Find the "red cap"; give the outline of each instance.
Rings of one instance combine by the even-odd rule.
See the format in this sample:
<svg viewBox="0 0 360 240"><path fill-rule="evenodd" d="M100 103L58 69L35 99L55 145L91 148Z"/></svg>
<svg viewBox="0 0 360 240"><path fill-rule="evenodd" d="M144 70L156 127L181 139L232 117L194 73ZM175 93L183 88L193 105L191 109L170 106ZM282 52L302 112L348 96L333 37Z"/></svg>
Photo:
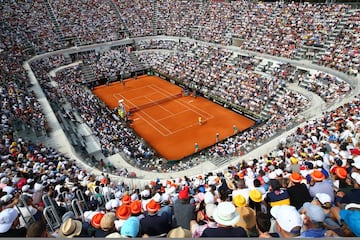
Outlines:
<svg viewBox="0 0 360 240"><path fill-rule="evenodd" d="M184 189L179 192L178 198L181 199L188 199L189 195L188 189L186 186Z"/></svg>

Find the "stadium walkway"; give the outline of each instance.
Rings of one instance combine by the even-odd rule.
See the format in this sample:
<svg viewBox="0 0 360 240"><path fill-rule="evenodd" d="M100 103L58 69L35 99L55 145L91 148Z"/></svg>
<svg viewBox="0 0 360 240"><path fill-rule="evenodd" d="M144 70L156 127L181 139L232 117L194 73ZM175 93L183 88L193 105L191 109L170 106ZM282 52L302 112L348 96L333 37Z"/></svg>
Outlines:
<svg viewBox="0 0 360 240"><path fill-rule="evenodd" d="M126 178L113 175L109 175L116 181L122 181L133 187L142 187L147 184L150 180L176 178L186 176L196 176L203 173L211 171L223 171L229 164L236 164L242 160L248 160L256 158L273 150L279 142L289 134L295 131L297 127L306 124L305 122L284 133L272 140L260 146L244 156L236 158L224 165L220 168L209 162L202 162L197 166L187 170L177 172L163 173L143 171L130 165L118 154L112 156L106 159L112 163L117 169L126 168L129 172L133 171L137 174L137 178ZM38 82L27 61L23 66L27 71L30 80L33 85L32 89L36 94L41 105L47 117L49 125L53 130L47 143L48 144L76 161L78 165L87 170L88 173L98 175L103 173L99 170L91 167L78 157L78 154L68 140L48 102ZM329 111L347 102L360 92L360 77L357 79L348 79L355 88L349 96L341 100L330 106L326 106L324 102L319 96L300 87L296 83L286 85L290 89L298 92L311 99L311 107L300 114L307 120L319 117L324 110ZM304 68L321 70L336 75L347 76L338 72L333 73L334 70L315 65L308 61L296 61L285 59L295 65L300 65ZM270 59L274 58L277 62L280 58L265 56L263 57ZM260 56L263 54L252 53L251 54Z"/></svg>

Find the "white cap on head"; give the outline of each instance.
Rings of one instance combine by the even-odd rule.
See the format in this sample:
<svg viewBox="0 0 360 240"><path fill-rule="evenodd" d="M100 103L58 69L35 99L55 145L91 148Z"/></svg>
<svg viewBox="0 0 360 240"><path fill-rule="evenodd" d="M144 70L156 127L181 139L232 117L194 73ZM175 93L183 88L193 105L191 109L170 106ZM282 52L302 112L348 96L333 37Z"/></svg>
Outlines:
<svg viewBox="0 0 360 240"><path fill-rule="evenodd" d="M279 206L275 206L271 208L270 212L271 214L275 219L281 228L287 232L293 232L293 231L295 227L299 227L299 231L297 232L296 230L296 233L300 233L300 227L302 227L302 220L300 215L296 209L295 207L287 205L283 205Z"/></svg>

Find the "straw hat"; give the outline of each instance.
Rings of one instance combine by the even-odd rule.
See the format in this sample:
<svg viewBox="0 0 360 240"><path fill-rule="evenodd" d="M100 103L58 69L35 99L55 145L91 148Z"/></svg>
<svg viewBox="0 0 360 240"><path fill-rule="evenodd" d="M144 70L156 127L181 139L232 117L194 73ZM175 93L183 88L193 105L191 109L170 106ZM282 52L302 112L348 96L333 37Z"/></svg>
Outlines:
<svg viewBox="0 0 360 240"><path fill-rule="evenodd" d="M214 220L218 223L226 226L230 226L234 225L239 221L240 217L236 210L235 206L230 202L220 202L214 211L213 216L214 216Z"/></svg>
<svg viewBox="0 0 360 240"><path fill-rule="evenodd" d="M224 172L224 176L226 180L232 180L233 176L230 172L226 172L225 174Z"/></svg>
<svg viewBox="0 0 360 240"><path fill-rule="evenodd" d="M114 225L115 218L115 214L113 212L109 212L105 214L102 218L100 222L100 226L102 230L107 231L109 231L114 228L115 224Z"/></svg>
<svg viewBox="0 0 360 240"><path fill-rule="evenodd" d="M71 238L75 236L79 236L82 230L82 224L80 221L71 219L72 218L68 218L61 226L58 233L59 237L64 238Z"/></svg>
<svg viewBox="0 0 360 240"><path fill-rule="evenodd" d="M191 232L187 229L185 229L180 226L178 227L173 229L168 232L167 237L168 238L191 238L192 236Z"/></svg>
<svg viewBox="0 0 360 240"><path fill-rule="evenodd" d="M248 207L239 207L238 209L237 207L237 212L238 212L240 216L240 220L235 224L245 229L250 229L254 227L256 223L256 213L252 208Z"/></svg>

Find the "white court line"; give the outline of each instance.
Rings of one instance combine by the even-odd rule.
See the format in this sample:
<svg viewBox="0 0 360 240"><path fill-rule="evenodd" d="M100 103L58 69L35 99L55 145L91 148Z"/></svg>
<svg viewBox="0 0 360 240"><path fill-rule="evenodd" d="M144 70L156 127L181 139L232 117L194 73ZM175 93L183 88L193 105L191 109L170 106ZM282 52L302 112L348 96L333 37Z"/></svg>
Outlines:
<svg viewBox="0 0 360 240"><path fill-rule="evenodd" d="M135 89L131 90L130 90L127 92L134 91L138 91L140 89L144 89L143 92L147 92L150 93L150 94L138 96L138 97L131 98L131 99L122 95L121 93L117 93L113 94L113 98L117 100L117 101L121 99L125 99L133 106L129 106L129 105L125 103L125 106L129 108L138 106L134 104L133 101L133 100L138 99L143 99L141 98L151 96L157 93L150 92L151 86L155 84L153 84L142 87L139 87ZM150 87L150 90L149 89Z"/></svg>
<svg viewBox="0 0 360 240"><path fill-rule="evenodd" d="M184 113L189 111L189 109L185 109L185 110L177 112L177 113L171 115L173 116L180 115ZM159 118L158 121L160 121L165 120L169 118L169 116L167 116L163 118Z"/></svg>
<svg viewBox="0 0 360 240"><path fill-rule="evenodd" d="M198 125L197 121L194 121L194 123L186 126L187 127L179 128L175 131L170 130L159 122L176 116L189 111L194 112L194 113L203 117L203 115L208 116L202 120L207 121L214 118L214 116L206 111L195 106L188 104L194 102L194 100L187 101L187 105L182 99L174 99L174 101L182 105L186 109L183 111L174 113L165 108L160 105L157 106L170 114L167 117L155 120L153 117L144 111L140 111L137 113L139 116L143 116L142 118L146 123L163 136L168 136L192 127ZM154 92L150 94L144 95L130 99L126 98L127 102L128 102L132 105L134 105L130 107L136 107L132 100L136 99L145 98L152 101L149 97L157 93L159 93L166 97L172 96L172 94L158 87L157 85L152 84L142 87L144 89L152 89ZM164 132L146 119L145 116L146 116L150 119L157 125L161 128L167 131L169 133L164 133ZM112 96L117 100L122 99L116 97L119 96L125 99L122 94L118 93ZM138 92L139 88L133 90ZM133 120L138 120L141 118L136 118ZM150 91L145 91L148 92Z"/></svg>
<svg viewBox="0 0 360 240"><path fill-rule="evenodd" d="M202 115L198 113L200 112L204 113L203 114L209 116L203 120L206 121L207 121L214 118L214 116L202 110L195 106L190 106L186 104L180 99L175 99L174 101L184 106L186 110L179 112L175 114L168 115L167 117L160 119L159 119L156 121L146 113L145 114L149 116L152 120L158 123L158 125L159 125L167 129L163 124L159 123L159 121L165 120L189 111L193 112L198 115ZM168 136L192 127L198 125L198 122L196 121L195 120L193 124L186 125L188 126L182 128L178 128L176 131L172 131L168 130L169 132L169 134L163 134L163 136ZM155 89L154 88L155 91L159 90L163 92L166 92L162 89L156 89L158 86L154 85ZM192 108L195 108L200 111L199 112L194 109ZM162 108L164 107L158 106ZM190 100L193 101L195 100Z"/></svg>
<svg viewBox="0 0 360 240"><path fill-rule="evenodd" d="M199 114L199 112L205 113L204 115L212 116L206 119L203 120L208 120L214 118L214 116L205 111L204 110L192 105L188 105L183 103L185 102L180 99L177 99L174 101L179 102L186 108L189 109L189 106L192 111L193 109L194 108L198 110L199 111L193 111L194 112L198 114ZM159 88L157 89L163 92L167 92L155 85L155 88ZM193 101L195 100L190 100Z"/></svg>
<svg viewBox="0 0 360 240"><path fill-rule="evenodd" d="M165 127L164 126L154 119L148 114L144 111L140 111L139 113L138 111L138 115L142 116L142 119L146 122L158 132L163 136L167 136L171 135L172 131L171 131ZM152 121L165 129L170 133L168 134L164 133L159 129L152 124L147 120L146 119L142 114L148 115L146 116L152 120Z"/></svg>
<svg viewBox="0 0 360 240"><path fill-rule="evenodd" d="M148 124L154 129L158 132L163 136L169 136L167 135L162 133L157 127L153 126L154 125L147 120L145 120L147 119L143 117L141 113L141 112L142 111L138 112L138 115L142 116L142 119L143 120ZM158 123L156 121L153 122Z"/></svg>

